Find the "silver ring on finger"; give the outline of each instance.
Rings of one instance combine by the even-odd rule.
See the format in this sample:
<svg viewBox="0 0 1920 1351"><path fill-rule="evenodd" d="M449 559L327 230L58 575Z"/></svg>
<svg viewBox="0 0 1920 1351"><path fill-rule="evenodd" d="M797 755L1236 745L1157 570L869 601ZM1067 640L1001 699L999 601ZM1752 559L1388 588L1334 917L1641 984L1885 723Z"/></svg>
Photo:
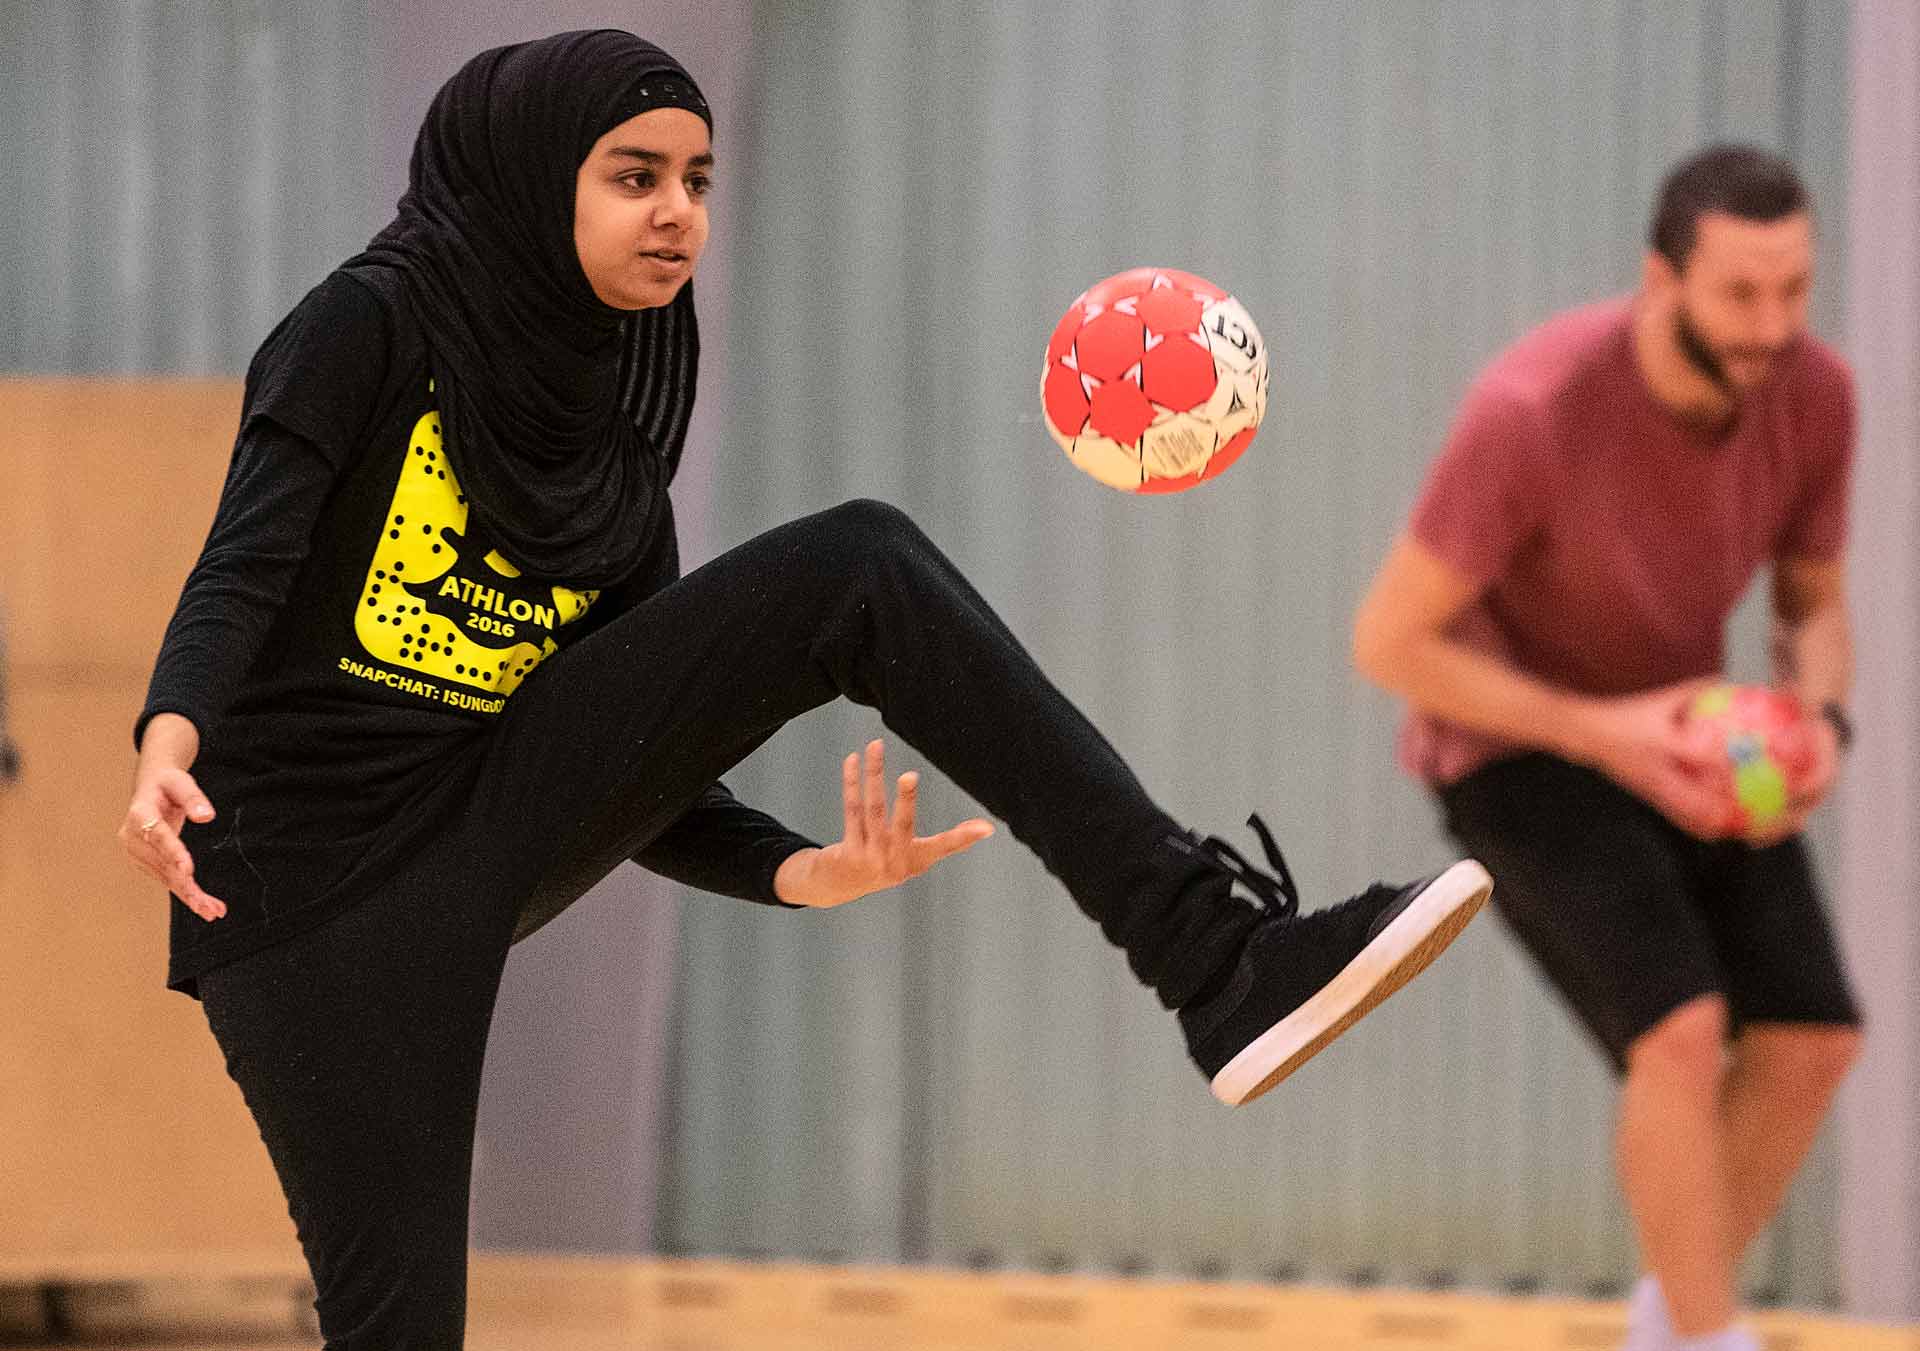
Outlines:
<svg viewBox="0 0 1920 1351"><path fill-rule="evenodd" d="M143 842L150 842L149 838L152 831L161 824L161 819L156 817L149 820L139 827L139 834Z"/></svg>

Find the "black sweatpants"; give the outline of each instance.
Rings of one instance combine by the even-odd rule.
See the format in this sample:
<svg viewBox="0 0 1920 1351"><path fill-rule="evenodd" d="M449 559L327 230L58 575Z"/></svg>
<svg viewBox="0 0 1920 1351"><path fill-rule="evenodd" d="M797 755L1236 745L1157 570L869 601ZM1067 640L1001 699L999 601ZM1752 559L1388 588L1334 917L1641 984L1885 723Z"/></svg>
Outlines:
<svg viewBox="0 0 1920 1351"><path fill-rule="evenodd" d="M470 1166L485 1042L506 954L517 930L572 901L655 837L713 781L795 716L840 696L877 708L887 726L1005 823L1034 852L1169 1007L1182 1005L1235 955L1256 914L1227 895L1227 878L1162 843L1178 826L1152 802L1112 748L1043 675L981 597L903 514L879 503L857 501L771 531L705 565L546 662L509 701L492 736L469 810L373 894L322 926L202 975L198 987L209 1021L271 1154L314 1276L321 1326L332 1351L448 1349L463 1345Z"/></svg>

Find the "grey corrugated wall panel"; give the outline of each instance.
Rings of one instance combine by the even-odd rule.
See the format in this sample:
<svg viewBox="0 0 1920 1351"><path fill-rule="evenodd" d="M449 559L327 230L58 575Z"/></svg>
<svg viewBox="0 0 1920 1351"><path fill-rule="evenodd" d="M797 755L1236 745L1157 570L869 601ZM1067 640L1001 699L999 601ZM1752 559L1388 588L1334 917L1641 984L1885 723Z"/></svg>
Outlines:
<svg viewBox="0 0 1920 1351"><path fill-rule="evenodd" d="M0 331L0 370L53 373L235 374L280 315L334 263L360 245L384 217L373 208L366 4L215 3L211 0L11 0L0 9L8 179L0 260L9 322Z"/></svg>
<svg viewBox="0 0 1920 1351"><path fill-rule="evenodd" d="M766 2L757 13L755 140L744 164L727 166L738 238L730 429L714 474L715 545L858 494L898 501L942 544L1179 817L1224 832L1259 807L1315 902L1445 855L1430 803L1392 765L1393 702L1362 687L1346 666L1347 620L1476 366L1551 310L1633 284L1652 192L1669 162L1710 136L1737 134L1796 154L1832 221L1845 212L1845 6L1792 0L1456 0L1410 3L927 5ZM1610 1086L1597 1059L1492 921L1479 925L1442 966L1255 1110L1219 1111L1184 1060L1177 1032L1051 880L1005 835L899 893L819 916L771 913L700 898L687 903L676 1117L662 1242L677 1250L1602 1288L1631 1276L1632 1246L1609 1173ZM1141 261L1188 267L1235 290L1265 329L1274 362L1274 408L1251 453L1221 482L1173 499L1123 499L1076 473L1044 437L1035 394L1040 347L1062 307L1092 280ZM878 728L867 713L840 705L792 726L731 779L742 794L819 834L837 826L836 759ZM1803 1302L1829 1295L1831 1204L1824 1191L1797 1195L1750 1283ZM1844 239L1828 231L1819 319L1835 333ZM936 823L972 809L937 773L922 795ZM1751 674L1757 615L1740 623Z"/></svg>

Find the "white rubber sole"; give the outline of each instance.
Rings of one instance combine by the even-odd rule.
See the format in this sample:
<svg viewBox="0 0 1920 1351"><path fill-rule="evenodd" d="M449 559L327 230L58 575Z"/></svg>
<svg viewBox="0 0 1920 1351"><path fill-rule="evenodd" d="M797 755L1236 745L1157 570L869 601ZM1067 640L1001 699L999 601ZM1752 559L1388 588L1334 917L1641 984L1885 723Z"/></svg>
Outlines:
<svg viewBox="0 0 1920 1351"><path fill-rule="evenodd" d="M1429 965L1464 929L1490 895L1494 882L1482 864L1469 858L1453 865L1437 877L1330 982L1266 1032L1257 1037L1214 1076L1210 1083L1214 1096L1227 1105L1243 1105L1275 1086Z"/></svg>

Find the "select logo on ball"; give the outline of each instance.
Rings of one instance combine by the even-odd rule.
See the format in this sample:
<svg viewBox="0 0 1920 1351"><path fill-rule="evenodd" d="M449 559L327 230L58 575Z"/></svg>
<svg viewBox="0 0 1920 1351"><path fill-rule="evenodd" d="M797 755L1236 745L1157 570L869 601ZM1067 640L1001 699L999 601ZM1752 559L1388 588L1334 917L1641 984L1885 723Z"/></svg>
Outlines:
<svg viewBox="0 0 1920 1351"><path fill-rule="evenodd" d="M1236 299L1206 280L1171 268L1138 268L1112 277L1087 290L1071 304L1048 342L1040 396L1049 432L1078 467L1108 486L1134 493L1173 493L1218 476L1244 452L1265 414L1269 385L1266 349L1253 319Z"/></svg>

